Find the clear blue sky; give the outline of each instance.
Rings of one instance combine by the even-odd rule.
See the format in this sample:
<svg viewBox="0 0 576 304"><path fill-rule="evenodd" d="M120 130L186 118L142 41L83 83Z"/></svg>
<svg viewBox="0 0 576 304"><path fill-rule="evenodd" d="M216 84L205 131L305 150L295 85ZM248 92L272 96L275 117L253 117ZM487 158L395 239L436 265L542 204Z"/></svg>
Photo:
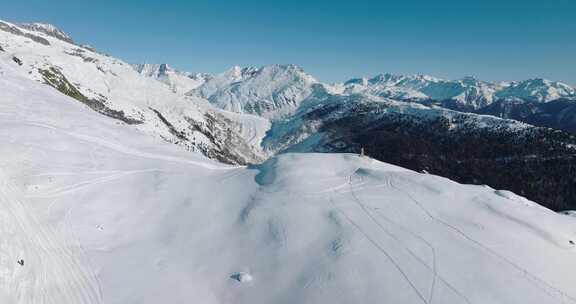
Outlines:
<svg viewBox="0 0 576 304"><path fill-rule="evenodd" d="M129 62L167 63L181 70L215 73L221 72L233 65L261 65L275 63L296 63L322 81L341 81L349 78L386 72L409 74L421 73L450 78L472 75L488 80L513 80L534 77L544 77L576 85L576 0L471 0L323 1L239 1L141 1L18 0L2 6L0 18L13 22L36 21L53 23L67 32L78 42L90 44L103 51Z"/></svg>

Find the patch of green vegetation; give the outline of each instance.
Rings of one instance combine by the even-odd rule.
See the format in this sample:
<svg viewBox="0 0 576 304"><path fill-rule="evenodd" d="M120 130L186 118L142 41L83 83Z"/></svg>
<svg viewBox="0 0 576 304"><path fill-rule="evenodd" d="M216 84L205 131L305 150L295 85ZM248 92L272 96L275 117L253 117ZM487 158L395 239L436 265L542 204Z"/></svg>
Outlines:
<svg viewBox="0 0 576 304"><path fill-rule="evenodd" d="M126 117L123 111L114 110L107 107L103 100L91 99L82 94L74 85L72 85L60 71L54 67L51 67L47 69L38 69L39 73L43 76L45 82L67 96L71 97L86 105L95 111L112 118L123 121L128 124L139 124L143 123L142 121L137 119Z"/></svg>
<svg viewBox="0 0 576 304"><path fill-rule="evenodd" d="M39 73L44 77L45 82L55 88L62 93L75 99L85 104L89 99L85 96L65 78L60 71L53 67L48 68L50 69L39 69Z"/></svg>

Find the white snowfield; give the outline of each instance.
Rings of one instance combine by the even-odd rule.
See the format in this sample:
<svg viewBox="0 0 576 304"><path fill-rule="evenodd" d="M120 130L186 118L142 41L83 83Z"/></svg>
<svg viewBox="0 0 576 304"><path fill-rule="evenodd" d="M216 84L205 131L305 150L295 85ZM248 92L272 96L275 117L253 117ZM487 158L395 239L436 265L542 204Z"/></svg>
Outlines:
<svg viewBox="0 0 576 304"><path fill-rule="evenodd" d="M0 303L18 304L235 303L506 303L576 303L576 221L571 217L555 213L510 192L478 186L463 185L432 175L422 174L352 154L283 154L251 168L226 166L121 125L50 88L3 68L0 75Z"/></svg>

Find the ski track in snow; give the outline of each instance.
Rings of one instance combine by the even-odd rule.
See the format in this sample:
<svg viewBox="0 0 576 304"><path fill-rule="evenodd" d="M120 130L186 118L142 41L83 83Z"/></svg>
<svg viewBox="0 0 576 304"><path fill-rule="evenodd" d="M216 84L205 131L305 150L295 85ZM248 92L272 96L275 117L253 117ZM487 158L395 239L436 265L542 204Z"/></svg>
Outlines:
<svg viewBox="0 0 576 304"><path fill-rule="evenodd" d="M350 189L350 194L355 202L367 216L378 228L395 241L413 258L420 264L425 267L428 271L432 273L432 277L427 297L425 298L422 292L419 291L398 264L399 270L403 275L418 295L421 301L427 304L433 303L434 292L438 279L466 303L471 303L467 297L444 278L438 274L436 258L436 251L433 245L427 240L418 234L395 222L377 210L374 210L381 218L418 239L424 243L431 250L432 267L423 258L419 256L411 249L402 242L401 239L388 229L381 224L373 215L368 208L359 198L354 188L357 184L353 183L353 176L358 176L361 182L359 184L364 184L363 177L357 174L357 167L352 174L348 175L347 179ZM390 179L386 179L386 181L383 185L389 188L392 184Z"/></svg>
<svg viewBox="0 0 576 304"><path fill-rule="evenodd" d="M423 303L428 304L427 300L423 294L419 290L396 259L392 255L389 251L388 251L373 237L368 234L367 230L355 221L345 212L340 208L339 209L331 198L330 201L345 218L380 252L385 256L401 275L404 281L408 284L410 288ZM366 212L365 208L355 195L353 193L352 177L354 173L357 169L354 169L346 178L351 191L354 202L359 205L368 217L375 221L369 212ZM388 236L390 233L381 227Z"/></svg>
<svg viewBox="0 0 576 304"><path fill-rule="evenodd" d="M145 158L188 164L213 170L230 170L238 168L242 166L213 165L206 162L196 161L188 159L176 157L155 154L153 153L144 152L116 143L92 136L64 130L48 124L44 123L28 121L9 121L6 120L1 123L6 124L26 125L49 129L60 132L83 141L93 143L124 154Z"/></svg>
<svg viewBox="0 0 576 304"><path fill-rule="evenodd" d="M338 186L316 193L311 193L311 195L321 194L327 191L332 191L335 193L350 193L352 199L367 217L372 222L385 234L392 238L411 256L434 275L430 284L429 292L426 297L416 286L404 270L403 268L384 247L359 224L355 221L330 199L331 203L335 205L337 211L343 215L365 238L381 252L385 255L399 272L410 287L423 303L430 304L433 302L434 290L438 283L438 281L446 286L466 303L470 304L472 302L460 291L439 274L436 262L436 251L433 245L427 240L420 235L399 224L388 217L377 208L371 208L362 202L357 193L359 186L364 186L364 182L363 177L357 174L359 167L345 177L350 191L339 191L343 186ZM544 280L478 241L468 235L460 229L450 224L434 215L419 201L410 194L394 184L389 177L383 184L360 187L360 189L366 188L389 187L407 196L424 214L428 218L434 222L443 226L452 232L460 236L469 242L487 252L498 260L513 268L545 293L563 303L568 300L571 303L576 303L575 299L563 291L553 286ZM401 230L413 236L421 241L430 249L432 257L432 266L404 244L401 239L379 222L369 210L373 209L377 216ZM354 183L353 176L357 176L360 182Z"/></svg>
<svg viewBox="0 0 576 304"><path fill-rule="evenodd" d="M12 301L23 304L59 304L64 303L95 304L102 303L103 295L96 274L89 268L85 266L88 262L81 247L67 240L53 228L42 226L35 218L32 211L27 209L25 205L20 199L22 195L9 181L4 172L0 170L0 202L2 206L0 213L1 223L4 233L0 240L0 285L2 290L10 290L14 293L10 295L3 295ZM21 259L25 261L23 266L18 265L16 261Z"/></svg>
<svg viewBox="0 0 576 304"><path fill-rule="evenodd" d="M392 187L405 195L429 218L433 221L447 228L467 241L477 246L505 264L511 267L519 273L527 278L535 286L543 291L550 296L559 300L564 304L566 299L571 303L576 303L576 299L565 292L551 285L543 279L532 273L525 268L521 266L470 236L457 227L434 215L418 200L408 192L391 183Z"/></svg>
<svg viewBox="0 0 576 304"><path fill-rule="evenodd" d="M53 197L67 194L81 189L85 187L108 182L130 175L142 173L155 172L160 170L157 169L146 169L142 170L120 171L119 172L105 176L85 181L80 182L62 187L61 188L53 189L49 192L45 193L26 195L27 198L49 197Z"/></svg>

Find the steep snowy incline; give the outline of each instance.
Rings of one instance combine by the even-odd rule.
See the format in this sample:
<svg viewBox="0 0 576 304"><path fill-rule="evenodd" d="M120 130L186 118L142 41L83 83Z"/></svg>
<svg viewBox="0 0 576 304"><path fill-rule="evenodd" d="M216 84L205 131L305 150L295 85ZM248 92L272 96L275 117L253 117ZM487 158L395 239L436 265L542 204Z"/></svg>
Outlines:
<svg viewBox="0 0 576 304"><path fill-rule="evenodd" d="M108 116L150 135L178 145L190 151L196 151L223 162L241 164L259 162L264 158L258 147L250 146L242 136L240 128L230 127L223 118L227 113L212 106L205 99L184 96L183 92L175 92L164 83L142 75L135 71L132 66L112 57L100 54L90 49L72 44L39 31L31 31L6 22L0 21L0 65L11 69L23 77L47 84L104 115Z"/></svg>
<svg viewBox="0 0 576 304"><path fill-rule="evenodd" d="M3 98L0 108L0 242L0 299L2 303L28 304L221 303L488 303L576 303L572 269L576 269L576 220L553 212L512 193L480 186L462 185L440 177L415 172L352 154L286 154L271 158L262 165L247 168L222 165L116 123L48 87L20 78L4 68L0 88Z"/></svg>

